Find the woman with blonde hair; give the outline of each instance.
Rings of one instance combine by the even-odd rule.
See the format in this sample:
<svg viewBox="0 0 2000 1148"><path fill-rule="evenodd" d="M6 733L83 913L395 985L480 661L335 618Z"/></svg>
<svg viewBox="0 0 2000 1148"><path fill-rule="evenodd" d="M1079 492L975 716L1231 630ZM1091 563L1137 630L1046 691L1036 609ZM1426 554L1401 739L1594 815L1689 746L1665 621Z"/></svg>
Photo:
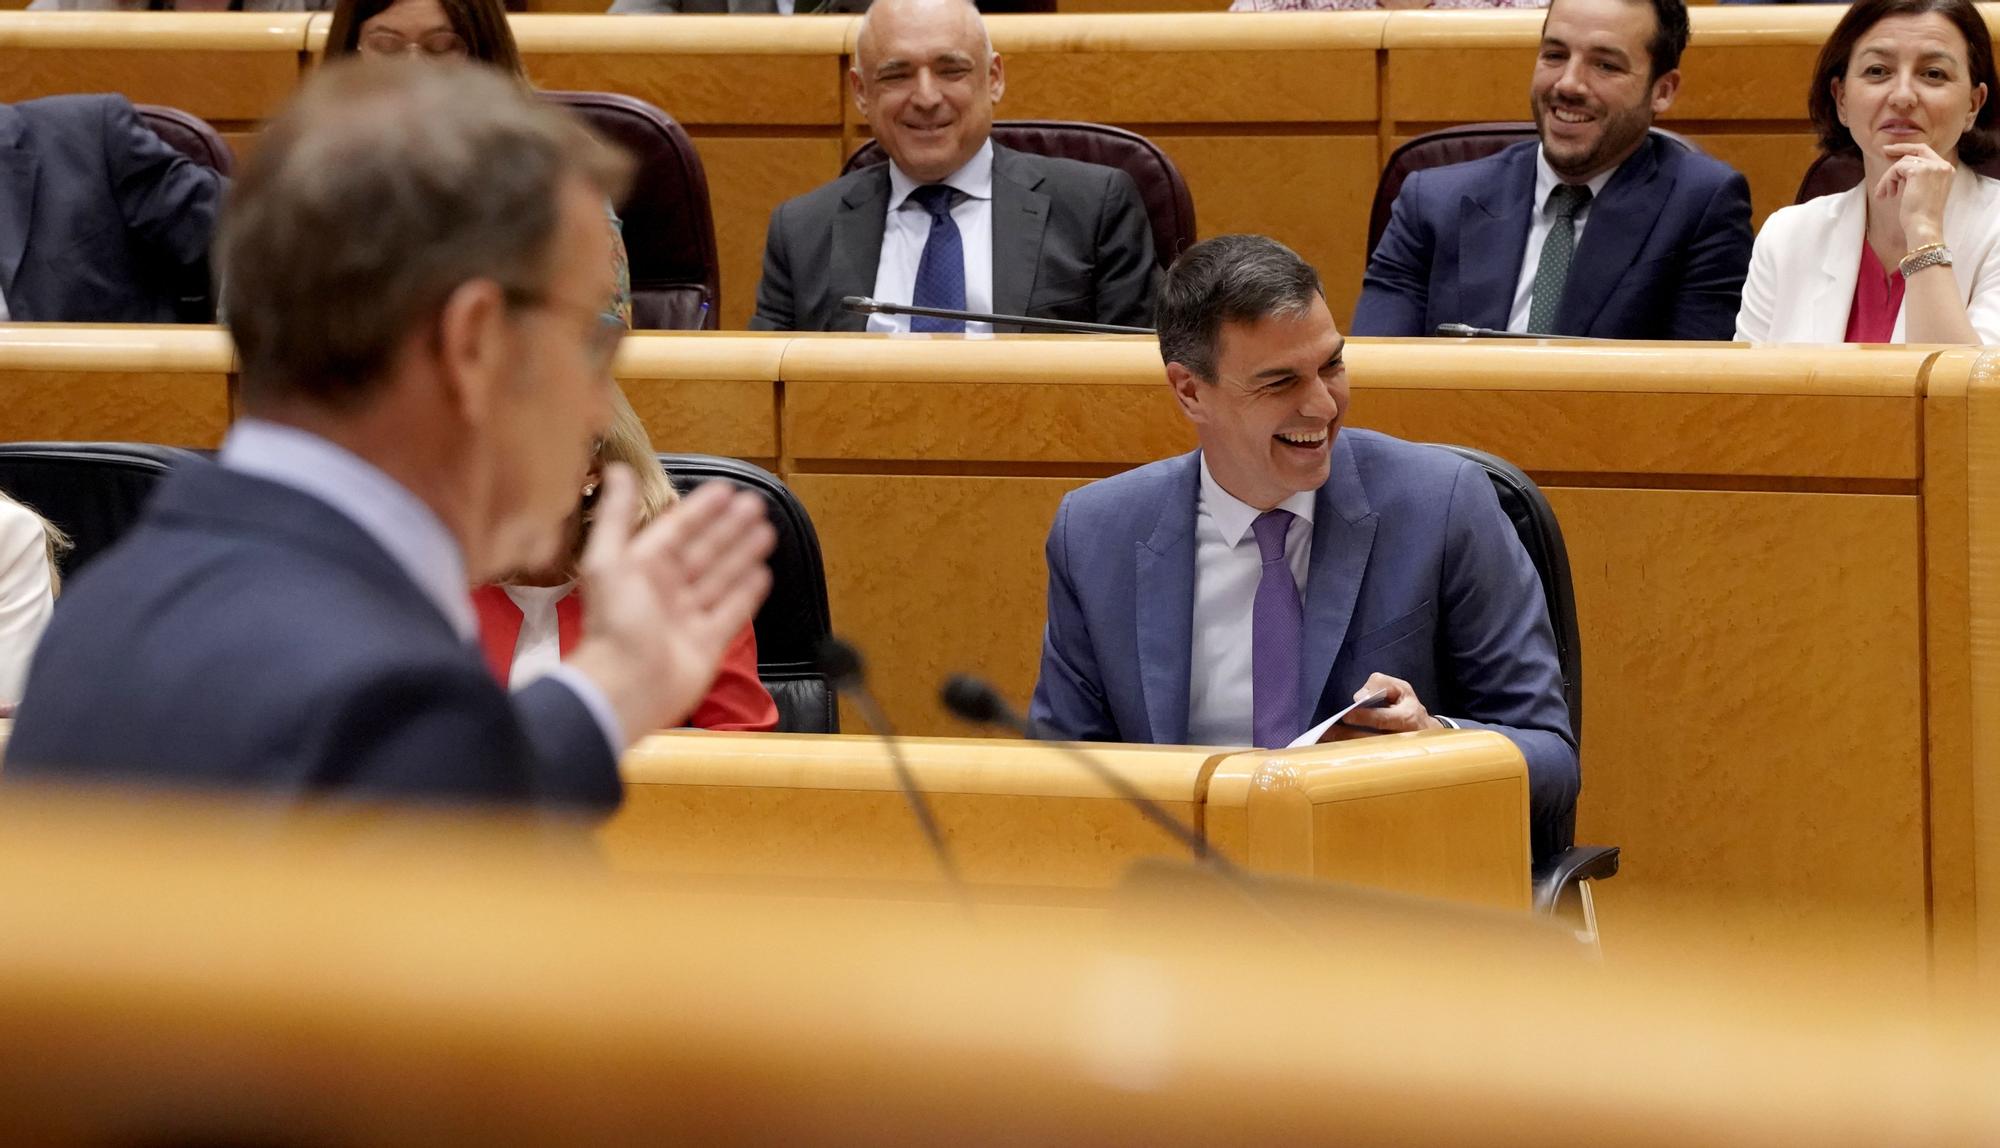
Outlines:
<svg viewBox="0 0 2000 1148"><path fill-rule="evenodd" d="M32 655L50 617L60 582L56 558L71 545L65 535L35 512L0 491L0 717L9 712L21 696Z"/></svg>
<svg viewBox="0 0 2000 1148"><path fill-rule="evenodd" d="M479 622L481 642L489 667L502 683L518 688L556 666L580 638L585 608L576 584L576 570L590 529L592 509L603 466L622 461L638 480L641 524L652 520L680 498L658 460L644 426L623 395L614 390L614 417L582 485L578 508L568 523L568 541L562 558L550 569L526 572L475 590L472 595ZM757 675L757 651L753 627L746 626L729 648L708 694L687 721L693 727L727 730L772 730L778 721L777 707Z"/></svg>

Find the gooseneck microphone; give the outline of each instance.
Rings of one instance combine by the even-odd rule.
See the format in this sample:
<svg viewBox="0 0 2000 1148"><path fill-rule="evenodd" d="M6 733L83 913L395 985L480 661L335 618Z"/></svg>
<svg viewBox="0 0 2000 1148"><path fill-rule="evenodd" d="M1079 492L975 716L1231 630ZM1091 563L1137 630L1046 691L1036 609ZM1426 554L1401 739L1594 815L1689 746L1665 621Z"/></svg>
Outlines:
<svg viewBox="0 0 2000 1148"><path fill-rule="evenodd" d="M853 313L915 316L1017 327L1062 333L1155 335L1155 329L1047 318L976 312L891 303L862 296L844 296L841 301L842 308Z"/></svg>
<svg viewBox="0 0 2000 1148"><path fill-rule="evenodd" d="M1029 720L1014 710L989 682L961 673L947 679L940 690L940 699L948 711L966 721L983 725L999 725L1027 739L1049 745L1080 763L1145 818L1180 843L1194 858L1226 874L1234 875L1234 865L1210 847L1209 843L1136 788L1129 780L1074 743L1049 739Z"/></svg>
<svg viewBox="0 0 2000 1148"><path fill-rule="evenodd" d="M852 700L866 725L884 744L898 785L938 863L940 869L957 898L969 908L970 900L949 848L942 836L927 799L909 769L898 740L866 683L864 662L854 646L837 636L828 635L816 649L816 663L836 692Z"/></svg>

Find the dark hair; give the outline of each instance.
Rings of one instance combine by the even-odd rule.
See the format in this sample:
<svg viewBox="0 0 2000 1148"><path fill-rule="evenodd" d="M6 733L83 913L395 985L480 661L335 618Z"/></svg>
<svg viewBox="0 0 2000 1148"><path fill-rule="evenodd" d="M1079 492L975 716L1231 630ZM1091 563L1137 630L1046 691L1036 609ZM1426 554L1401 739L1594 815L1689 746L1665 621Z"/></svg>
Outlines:
<svg viewBox="0 0 2000 1148"><path fill-rule="evenodd" d="M1840 122L1837 103L1832 94L1832 80L1844 78L1853 52L1860 39L1884 18L1939 13L1952 23L1964 37L1968 51L1968 79L1971 85L1986 85L1987 97L1972 126L1959 138L1958 159L1966 164L1979 163L1996 153L1995 140L1988 133L1996 113L1996 89L2000 89L2000 77L1996 77L1991 38L1984 19L1969 0L1857 0L1841 19L1818 57L1808 101L1809 114L1824 152L1857 154L1860 150L1848 128Z"/></svg>
<svg viewBox="0 0 2000 1148"><path fill-rule="evenodd" d="M1323 294L1316 270L1288 248L1274 240L1258 235L1223 235L1199 242L1182 253L1167 271L1157 297L1155 321L1163 362L1179 363L1201 379L1213 381L1216 347L1223 322L1252 322L1271 315L1298 315Z"/></svg>
<svg viewBox="0 0 2000 1148"><path fill-rule="evenodd" d="M552 271L563 185L574 178L615 200L629 175L629 161L589 132L574 116L491 67L447 61L337 61L316 69L282 113L267 127L234 183L216 247L225 313L238 353L245 408L302 400L338 410L364 403L384 377L401 342L436 314L459 286L478 279L496 283L512 298L543 294Z"/></svg>
<svg viewBox="0 0 2000 1148"><path fill-rule="evenodd" d="M438 0L453 31L467 46L469 58L497 67L525 81L525 71L501 0ZM396 0L336 0L323 56L329 60L358 53L361 25L392 6Z"/></svg>
<svg viewBox="0 0 2000 1148"><path fill-rule="evenodd" d="M1652 7L1656 20L1656 28L1647 46L1649 61L1649 83L1677 68L1690 39L1690 25L1688 11L1684 0L1646 0ZM1545 32L1548 19L1553 12L1554 0L1550 0L1546 7L1543 27ZM1635 4L1642 0L1630 0Z"/></svg>

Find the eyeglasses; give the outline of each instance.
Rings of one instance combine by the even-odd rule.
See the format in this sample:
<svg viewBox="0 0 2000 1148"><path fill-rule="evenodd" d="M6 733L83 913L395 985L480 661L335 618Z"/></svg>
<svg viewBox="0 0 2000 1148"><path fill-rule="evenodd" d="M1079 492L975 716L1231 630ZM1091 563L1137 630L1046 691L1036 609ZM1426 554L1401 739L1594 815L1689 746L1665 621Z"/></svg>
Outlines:
<svg viewBox="0 0 2000 1148"><path fill-rule="evenodd" d="M575 316L588 315L591 321L591 332L586 338L586 352L593 373L609 376L618 349L630 327L616 312L523 289L510 288L504 293L509 305L524 309L544 309L568 313Z"/></svg>
<svg viewBox="0 0 2000 1148"><path fill-rule="evenodd" d="M470 53L463 39L455 33L447 30L433 31L414 40L407 39L399 33L386 29L375 29L360 38L360 49L367 54L378 56L403 56L415 51L429 57L464 57Z"/></svg>

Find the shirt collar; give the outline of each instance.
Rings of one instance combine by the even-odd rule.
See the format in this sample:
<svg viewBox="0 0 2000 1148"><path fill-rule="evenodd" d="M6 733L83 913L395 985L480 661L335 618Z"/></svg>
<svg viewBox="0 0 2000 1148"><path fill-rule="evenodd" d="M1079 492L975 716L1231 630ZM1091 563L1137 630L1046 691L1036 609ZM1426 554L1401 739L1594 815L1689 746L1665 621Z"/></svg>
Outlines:
<svg viewBox="0 0 2000 1148"><path fill-rule="evenodd" d="M477 633L477 620L468 594L464 560L459 545L433 511L410 491L364 459L325 439L294 427L246 417L230 427L217 459L227 469L271 481L318 499L351 521L379 545L442 614L462 640L471 640Z"/></svg>
<svg viewBox="0 0 2000 1148"><path fill-rule="evenodd" d="M1536 154L1536 174L1534 202L1538 213L1548 210L1550 195L1561 180L1548 162L1542 148L1538 144ZM1593 204L1602 191L1604 187L1623 165L1622 163L1597 174L1585 184L1590 190ZM1582 210L1588 211L1589 203ZM1631 162L1629 157L1623 162Z"/></svg>
<svg viewBox="0 0 2000 1148"><path fill-rule="evenodd" d="M1224 542L1232 548L1240 545L1251 532L1255 522L1263 512L1231 495L1214 479L1204 452L1199 463L1201 505L1217 528ZM1316 491L1303 491L1292 494L1277 507L1288 511L1309 524L1313 522Z"/></svg>
<svg viewBox="0 0 2000 1148"><path fill-rule="evenodd" d="M993 146L990 137L964 165L941 182L973 199L990 200L992 196ZM888 210L892 212L899 210L912 192L920 185L905 174L892 159L890 163L891 194Z"/></svg>

